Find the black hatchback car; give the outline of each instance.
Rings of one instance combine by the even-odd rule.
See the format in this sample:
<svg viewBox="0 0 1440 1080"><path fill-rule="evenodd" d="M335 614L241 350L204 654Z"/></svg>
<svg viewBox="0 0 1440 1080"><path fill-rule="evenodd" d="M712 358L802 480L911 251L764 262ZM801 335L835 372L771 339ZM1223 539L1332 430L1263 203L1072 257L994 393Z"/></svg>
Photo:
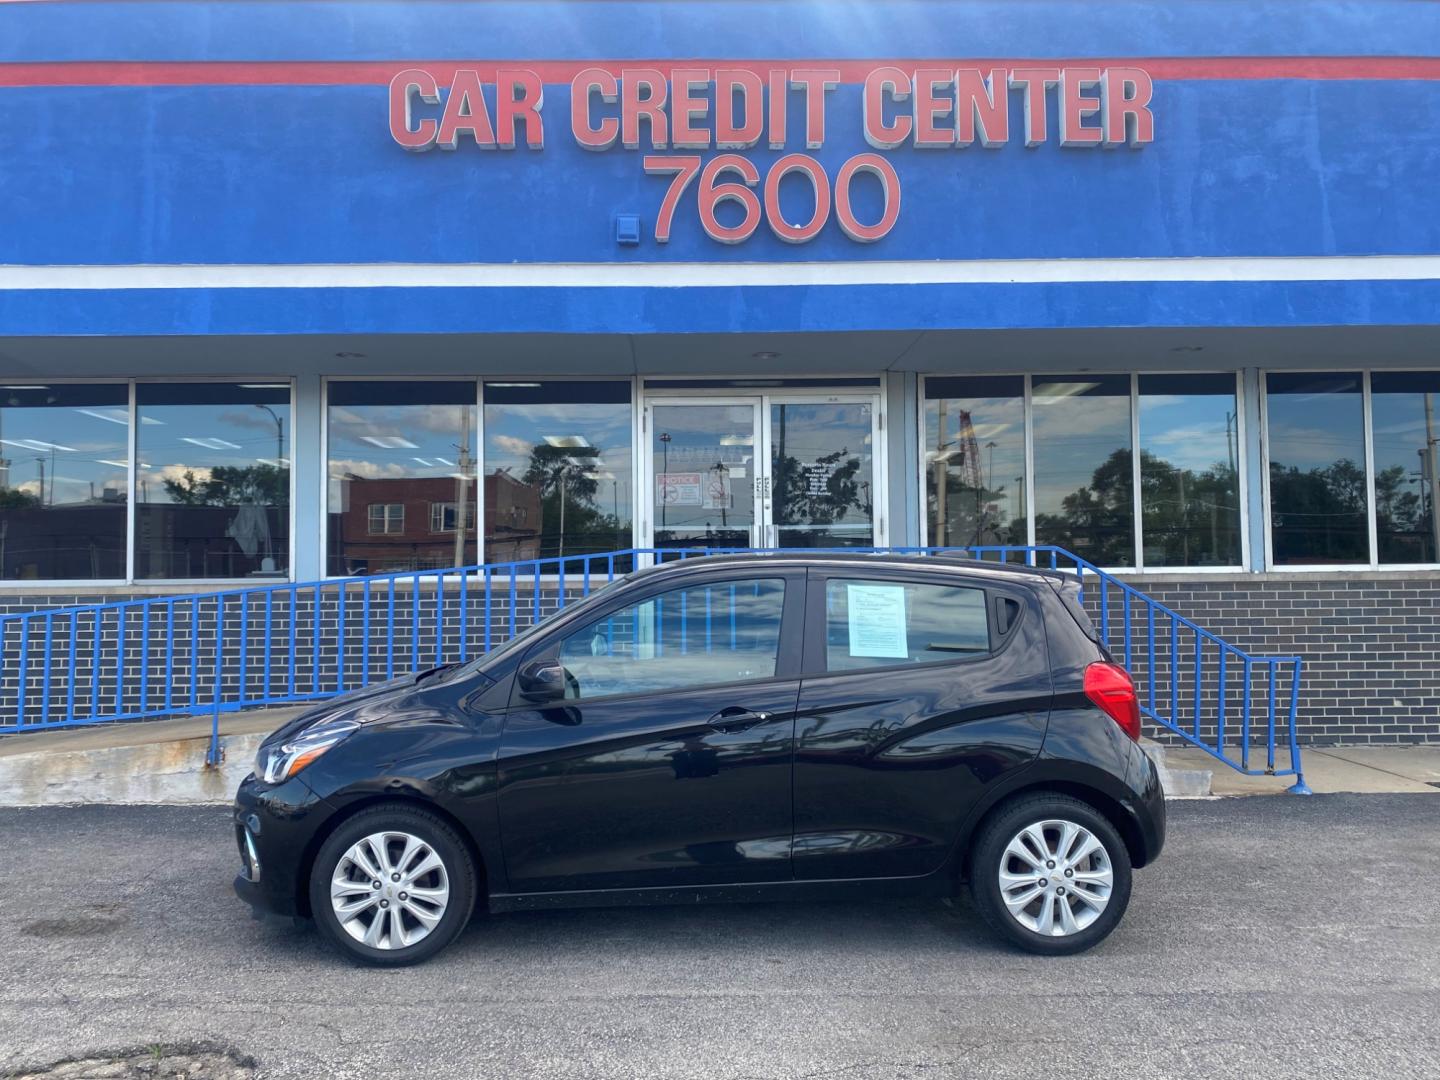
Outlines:
<svg viewBox="0 0 1440 1080"><path fill-rule="evenodd" d="M691 559L631 574L477 660L405 677L328 701L270 735L237 795L235 819L243 866L236 891L259 910L310 917L353 958L387 966L423 961L457 938L478 903L492 912L551 907L873 895L951 895L966 882L979 909L1004 938L1036 953L1074 953L1096 944L1118 924L1131 894L1131 871L1157 857L1165 835L1164 799L1155 768L1139 746L1139 705L1130 679L1101 646L1067 575L931 556L776 553Z"/></svg>

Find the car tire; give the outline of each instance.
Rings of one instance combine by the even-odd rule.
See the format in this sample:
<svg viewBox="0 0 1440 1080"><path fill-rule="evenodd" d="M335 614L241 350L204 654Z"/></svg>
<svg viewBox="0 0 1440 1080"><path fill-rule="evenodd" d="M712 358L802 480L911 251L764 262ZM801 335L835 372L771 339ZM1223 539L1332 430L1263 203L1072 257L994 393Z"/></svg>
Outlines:
<svg viewBox="0 0 1440 1080"><path fill-rule="evenodd" d="M973 847L969 887L976 906L997 934L1023 949L1042 955L1066 955L1086 951L1112 933L1129 904L1132 874L1128 849L1110 821L1089 804L1068 795L1049 793L1021 797L1000 807L984 825Z"/></svg>
<svg viewBox="0 0 1440 1080"><path fill-rule="evenodd" d="M468 924L476 898L476 872L470 852L452 827L437 815L412 806L383 805L367 809L344 821L322 844L310 873L309 894L312 914L324 935L354 960L374 966L397 967L424 962L451 943Z"/></svg>

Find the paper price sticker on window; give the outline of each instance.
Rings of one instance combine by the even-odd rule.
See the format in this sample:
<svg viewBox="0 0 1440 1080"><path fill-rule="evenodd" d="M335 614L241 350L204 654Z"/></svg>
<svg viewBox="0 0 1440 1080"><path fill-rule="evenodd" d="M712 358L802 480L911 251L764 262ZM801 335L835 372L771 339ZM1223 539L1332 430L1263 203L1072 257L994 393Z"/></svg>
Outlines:
<svg viewBox="0 0 1440 1080"><path fill-rule="evenodd" d="M907 659L909 654L906 625L905 591L903 586L848 584L847 589L849 652L852 657Z"/></svg>

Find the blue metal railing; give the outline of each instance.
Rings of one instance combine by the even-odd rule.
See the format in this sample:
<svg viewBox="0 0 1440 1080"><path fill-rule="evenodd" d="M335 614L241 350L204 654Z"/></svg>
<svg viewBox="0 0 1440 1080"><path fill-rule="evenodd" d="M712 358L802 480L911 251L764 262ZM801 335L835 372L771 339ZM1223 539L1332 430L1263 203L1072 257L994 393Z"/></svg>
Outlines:
<svg viewBox="0 0 1440 1080"><path fill-rule="evenodd" d="M217 749L221 712L322 700L372 682L476 656L640 565L743 550L653 548L257 587L82 605L0 616L0 734L189 714L212 714L212 758ZM1054 546L866 549L898 554L965 554L995 562L1036 566L1075 575L1102 640L1134 676L1145 717L1245 774L1296 777L1292 791L1305 792L1296 728L1302 664L1299 656L1259 656L1243 651L1079 556ZM1251 767L1263 747L1264 768Z"/></svg>

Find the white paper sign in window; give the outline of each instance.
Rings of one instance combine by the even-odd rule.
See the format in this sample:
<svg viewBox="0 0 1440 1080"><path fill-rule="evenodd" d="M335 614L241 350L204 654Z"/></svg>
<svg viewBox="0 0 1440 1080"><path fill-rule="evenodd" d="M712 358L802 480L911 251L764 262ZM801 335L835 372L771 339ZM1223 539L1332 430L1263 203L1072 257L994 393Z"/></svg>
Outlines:
<svg viewBox="0 0 1440 1080"><path fill-rule="evenodd" d="M906 626L905 591L903 586L847 584L849 654L853 657L906 659L909 655Z"/></svg>

